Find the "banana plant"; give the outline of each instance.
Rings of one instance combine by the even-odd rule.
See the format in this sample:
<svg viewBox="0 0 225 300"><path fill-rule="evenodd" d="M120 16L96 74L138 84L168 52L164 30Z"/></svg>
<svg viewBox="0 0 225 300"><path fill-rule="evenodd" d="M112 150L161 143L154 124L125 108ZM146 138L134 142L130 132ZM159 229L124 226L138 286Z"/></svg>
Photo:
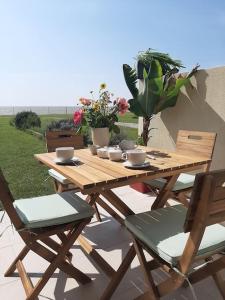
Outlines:
<svg viewBox="0 0 225 300"><path fill-rule="evenodd" d="M197 65L189 74L185 75L180 74L178 75L174 75L178 72L172 69L164 74L162 67L158 59L152 59L148 67L148 71L143 67L143 88L138 89L137 84L138 78L136 69L132 68L128 65L124 63L123 68L124 76L127 86L131 93L133 98L128 101L130 106L129 110L138 116L143 117L143 128L142 137L144 145L148 145L147 144L149 137L149 128L152 117L167 108L175 106L176 104L179 92L182 86L186 85L190 79L197 70L199 66Z"/></svg>

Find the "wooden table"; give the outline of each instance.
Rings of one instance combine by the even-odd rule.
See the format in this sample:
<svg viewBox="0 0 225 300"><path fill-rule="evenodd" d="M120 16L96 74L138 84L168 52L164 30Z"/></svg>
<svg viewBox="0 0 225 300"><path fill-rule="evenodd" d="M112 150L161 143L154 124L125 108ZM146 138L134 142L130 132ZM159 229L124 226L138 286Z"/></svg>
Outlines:
<svg viewBox="0 0 225 300"><path fill-rule="evenodd" d="M121 162L114 162L107 159L102 159L96 156L91 155L89 149L75 150L75 156L81 160L79 166L64 166L58 165L53 161L56 157L55 153L35 154L36 159L51 168L56 170L67 178L73 183L80 188L81 192L87 195L87 201L92 205L97 202L102 207L122 225L125 216L135 213L111 190L114 188L124 186L138 182L142 182L147 179L152 179L164 177L168 177L168 181L157 197L151 209L163 207L168 199L172 189L180 173L193 171L199 169L211 161L203 157L186 155L180 152L169 152L165 150L149 148L150 147L140 147L155 159L146 158L150 163L150 167L140 170L126 169ZM79 240L81 245L94 259L108 276L112 276L115 271L112 268L95 250L82 235ZM103 196L111 205L110 207L104 199L100 196Z"/></svg>

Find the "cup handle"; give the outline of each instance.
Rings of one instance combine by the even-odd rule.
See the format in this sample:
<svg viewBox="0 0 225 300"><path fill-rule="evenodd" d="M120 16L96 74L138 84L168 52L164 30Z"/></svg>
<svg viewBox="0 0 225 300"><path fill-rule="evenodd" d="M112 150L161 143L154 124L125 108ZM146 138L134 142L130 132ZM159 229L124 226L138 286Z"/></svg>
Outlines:
<svg viewBox="0 0 225 300"><path fill-rule="evenodd" d="M122 159L128 160L127 159L127 154L126 153L122 153Z"/></svg>

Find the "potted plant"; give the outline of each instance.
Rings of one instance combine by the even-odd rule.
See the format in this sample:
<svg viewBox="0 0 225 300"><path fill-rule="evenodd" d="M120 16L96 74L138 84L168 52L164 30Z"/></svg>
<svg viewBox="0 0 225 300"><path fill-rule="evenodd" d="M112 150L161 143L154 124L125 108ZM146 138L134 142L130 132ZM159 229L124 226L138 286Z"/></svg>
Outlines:
<svg viewBox="0 0 225 300"><path fill-rule="evenodd" d="M147 146L149 139L150 127L150 123L153 116L166 109L175 106L177 101L178 95L182 86L185 86L190 80L190 79L197 70L199 66L198 65L192 69L190 73L186 74L180 74L179 71L183 66L179 60L174 60L167 54L153 51L150 49L137 55L137 64L135 69L126 64L123 65L123 70L124 76L127 86L131 93L133 98L128 101L130 106L129 110L139 117L143 117L143 126L141 138L143 145ZM141 192L149 192L149 187L142 183L137 183L132 185L132 187ZM139 85L137 85L139 79Z"/></svg>
<svg viewBox="0 0 225 300"><path fill-rule="evenodd" d="M97 99L94 99L93 91L91 91L92 99L80 98L80 102L82 106L79 110L75 111L74 116L74 125L79 126L79 130L84 126L89 126L91 129L91 133L93 144L103 147L104 146L108 146L110 138L110 132L112 131L119 134L120 130L119 127L115 124L118 120L117 113L124 114L128 109L128 103L125 98L118 98L113 100L114 95L107 90L106 89L106 84L100 84L99 95Z"/></svg>
<svg viewBox="0 0 225 300"><path fill-rule="evenodd" d="M182 63L178 60L174 60L167 54L153 51L150 49L137 55L137 67L133 68L126 64L123 65L123 70L124 76L127 86L131 93L133 98L128 101L130 106L129 110L138 116L143 118L143 125L142 136L143 144L147 146L148 140L149 140L150 124L152 117L162 111L168 108L176 105L177 100L180 89L188 83L193 75L197 70L199 66L198 65L193 68L189 74L183 74L179 73L179 68L183 67ZM137 86L138 78L139 80L139 86Z"/></svg>

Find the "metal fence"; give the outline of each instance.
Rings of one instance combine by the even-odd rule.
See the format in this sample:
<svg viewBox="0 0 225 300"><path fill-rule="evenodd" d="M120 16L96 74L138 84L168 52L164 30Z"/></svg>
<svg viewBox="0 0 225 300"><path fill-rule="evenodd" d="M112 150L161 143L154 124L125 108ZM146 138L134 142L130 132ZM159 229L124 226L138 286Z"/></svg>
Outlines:
<svg viewBox="0 0 225 300"><path fill-rule="evenodd" d="M14 115L22 111L32 111L38 114L39 115L43 115L60 114L64 114L68 115L73 114L77 107L71 106L0 106L0 115Z"/></svg>

